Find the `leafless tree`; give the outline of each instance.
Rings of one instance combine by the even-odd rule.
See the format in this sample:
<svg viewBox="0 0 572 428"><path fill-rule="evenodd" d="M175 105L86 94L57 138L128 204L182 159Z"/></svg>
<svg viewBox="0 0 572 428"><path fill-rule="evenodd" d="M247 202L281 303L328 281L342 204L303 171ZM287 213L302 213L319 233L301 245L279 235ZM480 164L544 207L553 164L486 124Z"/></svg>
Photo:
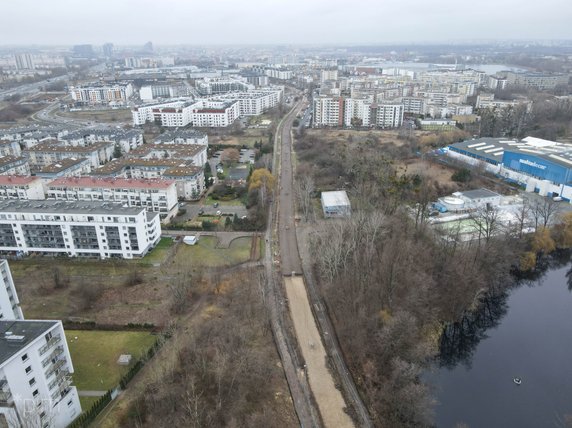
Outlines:
<svg viewBox="0 0 572 428"><path fill-rule="evenodd" d="M529 227L531 219L531 211L530 202L528 198L523 198L522 204L515 213L516 221L516 233L519 239L522 238L525 229Z"/></svg>
<svg viewBox="0 0 572 428"><path fill-rule="evenodd" d="M301 210L304 221L308 222L314 219L313 205L312 201L312 197L315 191L315 184L313 178L310 174L306 174L296 180L296 185L295 190L299 208Z"/></svg>
<svg viewBox="0 0 572 428"><path fill-rule="evenodd" d="M535 228L536 230L539 226L544 227L548 227L554 219L560 210L560 204L549 197L545 197L540 200L536 199L532 204L531 208L533 216L535 223Z"/></svg>

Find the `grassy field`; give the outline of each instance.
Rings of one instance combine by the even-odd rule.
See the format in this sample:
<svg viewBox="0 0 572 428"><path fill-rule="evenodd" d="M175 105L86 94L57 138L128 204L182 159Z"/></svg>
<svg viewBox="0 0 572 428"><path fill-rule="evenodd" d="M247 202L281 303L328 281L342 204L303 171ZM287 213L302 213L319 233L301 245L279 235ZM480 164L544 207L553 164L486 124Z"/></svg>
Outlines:
<svg viewBox="0 0 572 428"><path fill-rule="evenodd" d="M155 343L156 337L146 332L104 331L88 331L66 330L66 336L71 355L74 368L73 381L78 390L107 390L117 385L120 379L128 370L130 366L121 366L117 364L117 360L121 354L131 354L135 360L148 350Z"/></svg>
<svg viewBox="0 0 572 428"><path fill-rule="evenodd" d="M132 115L130 109L111 109L109 110L77 111L69 112L71 111L62 111L57 113L58 116L65 117L87 120L108 122L109 121L115 122L115 121L119 122L132 121Z"/></svg>
<svg viewBox="0 0 572 428"><path fill-rule="evenodd" d="M201 266L212 267L231 266L248 261L250 257L251 238L247 237L242 238L238 238L232 241L228 249L215 248L217 242L217 238L213 236L205 236L200 238L199 242L195 246L181 245L178 249L175 259L180 263L189 263L193 266Z"/></svg>
<svg viewBox="0 0 572 428"><path fill-rule="evenodd" d="M213 204L217 202L222 206L224 205L229 206L239 206L243 205L242 201L239 198L227 201L219 200L214 200L210 195L208 196L207 196L204 202L205 205L208 205L212 206Z"/></svg>
<svg viewBox="0 0 572 428"><path fill-rule="evenodd" d="M82 396L79 397L79 398L82 410L84 412L88 411L93 405L100 397Z"/></svg>
<svg viewBox="0 0 572 428"><path fill-rule="evenodd" d="M165 260L169 253L169 251L174 244L173 240L167 237L165 238L161 238L159 242L155 248L149 252L146 256L141 259L138 259L132 262L139 264L148 265L156 265L161 263Z"/></svg>

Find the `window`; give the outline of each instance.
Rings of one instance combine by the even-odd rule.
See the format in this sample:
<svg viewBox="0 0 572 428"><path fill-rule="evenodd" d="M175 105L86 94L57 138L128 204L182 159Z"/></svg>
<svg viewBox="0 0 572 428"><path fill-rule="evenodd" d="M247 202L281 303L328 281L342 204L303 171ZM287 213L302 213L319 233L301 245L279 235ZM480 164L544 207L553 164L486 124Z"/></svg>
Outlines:
<svg viewBox="0 0 572 428"><path fill-rule="evenodd" d="M67 405L70 406L72 405L72 400L68 401Z"/></svg>
<svg viewBox="0 0 572 428"><path fill-rule="evenodd" d="M30 379L29 384L31 386L32 386L36 383L35 378L31 378L33 379Z"/></svg>
<svg viewBox="0 0 572 428"><path fill-rule="evenodd" d="M23 356L22 354L21 360L22 358L22 362L24 362L28 360L28 354L24 354Z"/></svg>
<svg viewBox="0 0 572 428"><path fill-rule="evenodd" d="M25 370L26 374L29 374L32 370L31 366L27 366Z"/></svg>
<svg viewBox="0 0 572 428"><path fill-rule="evenodd" d="M37 388L36 390L33 391L33 397L34 397L38 396L39 392Z"/></svg>

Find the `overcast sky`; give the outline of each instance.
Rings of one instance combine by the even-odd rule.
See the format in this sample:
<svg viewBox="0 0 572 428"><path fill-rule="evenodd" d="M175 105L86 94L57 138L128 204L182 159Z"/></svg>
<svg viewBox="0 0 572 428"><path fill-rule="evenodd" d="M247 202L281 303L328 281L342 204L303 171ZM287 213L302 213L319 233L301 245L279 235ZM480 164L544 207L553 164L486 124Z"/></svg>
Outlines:
<svg viewBox="0 0 572 428"><path fill-rule="evenodd" d="M149 40L156 44L312 44L334 43L338 44L412 42L443 42L502 39L572 39L572 0L481 0L473 1L447 0L3 0L0 8L0 44L72 44L87 43L142 44Z"/></svg>

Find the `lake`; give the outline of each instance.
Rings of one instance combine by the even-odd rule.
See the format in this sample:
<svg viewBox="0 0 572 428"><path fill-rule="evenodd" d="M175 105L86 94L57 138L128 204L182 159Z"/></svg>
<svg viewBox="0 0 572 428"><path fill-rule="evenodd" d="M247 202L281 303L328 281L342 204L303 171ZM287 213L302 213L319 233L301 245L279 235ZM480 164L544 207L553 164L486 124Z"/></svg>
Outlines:
<svg viewBox="0 0 572 428"><path fill-rule="evenodd" d="M565 414L572 418L572 293L569 289L567 273L572 271L572 265L568 257L565 267L550 267L542 277L512 289L504 296L489 302L489 314L476 321L477 327L469 328L467 334L451 334L452 338L442 350L441 364L446 365L425 376L424 380L431 385L438 403L435 409L435 421L438 427L454 427L461 422L471 427L565 427ZM523 383L519 386L513 382L514 377L520 377Z"/></svg>

